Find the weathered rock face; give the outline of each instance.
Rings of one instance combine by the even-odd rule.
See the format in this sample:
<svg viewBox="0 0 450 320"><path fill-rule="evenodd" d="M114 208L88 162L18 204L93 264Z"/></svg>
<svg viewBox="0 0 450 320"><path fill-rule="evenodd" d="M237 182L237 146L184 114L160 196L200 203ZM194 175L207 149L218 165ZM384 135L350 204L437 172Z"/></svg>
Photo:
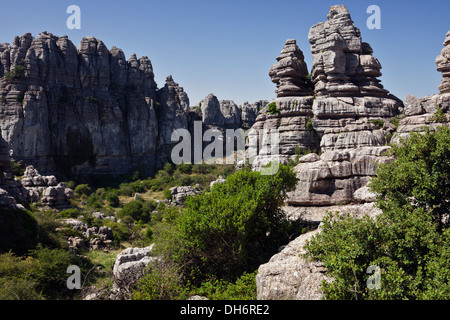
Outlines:
<svg viewBox="0 0 450 320"><path fill-rule="evenodd" d="M442 94L418 98L411 95L407 96L404 102L405 105L404 118L399 121L399 124L396 132L392 139L392 142L399 143L401 138L408 138L411 132L419 132L423 131L425 127L432 131L441 126L450 123L450 92ZM440 119L436 119L435 115L439 107L442 111L444 116Z"/></svg>
<svg viewBox="0 0 450 320"><path fill-rule="evenodd" d="M367 185L371 177L376 175L377 164L390 162L393 159L385 155L385 154L390 147L363 147L351 149L326 151L320 156L313 157L308 155L304 157L300 158L300 162L295 169L299 181L295 190L289 194L287 203L291 205L308 206L330 206L349 203L358 201L353 194L359 189Z"/></svg>
<svg viewBox="0 0 450 320"><path fill-rule="evenodd" d="M331 7L327 21L313 26L308 34L314 61L311 77L314 86L314 95L305 88L301 94L295 93L275 99L271 111L267 110L259 115L253 128L258 129L269 127L279 130L281 159L294 158L296 153L312 152L299 158L295 171L299 180L295 190L289 193L284 210L289 217L302 219L313 225L318 225L328 211L346 213L356 216L376 216L380 211L372 204L376 197L366 188L371 177L375 176L378 164L393 161L388 155L387 137L397 129L388 121L402 110L402 103L384 89L379 80L381 65L372 55L373 51L369 44L362 42L360 31L354 24L347 9L341 5ZM284 249L258 270L257 285L259 299L322 299L321 280L330 280L319 262L308 261L303 255L305 242L316 234L318 230L301 236L287 245ZM294 148L302 152L294 153Z"/></svg>
<svg viewBox="0 0 450 320"><path fill-rule="evenodd" d="M437 70L441 72L443 77L442 81L438 88L441 94L419 98L409 94L404 101L404 118L400 120L397 131L392 139L395 142L400 142L401 138L408 138L411 132L421 132L425 126L431 131L435 131L440 126L450 123L450 41L450 30L446 35L444 43L445 47L436 59ZM435 116L439 108L442 113L440 117Z"/></svg>
<svg viewBox="0 0 450 320"><path fill-rule="evenodd" d="M155 109L157 109L158 124L159 126L157 150L158 150L157 163L158 167L169 160L172 149L178 142L171 141L171 137L174 130L181 129L189 130L189 98L182 88L173 80L172 76L168 76L164 87L157 91L159 106Z"/></svg>
<svg viewBox="0 0 450 320"><path fill-rule="evenodd" d="M181 205L188 196L190 196L197 195L201 193L201 190L199 188L190 186L177 186L179 187L174 187L170 188L170 190L172 194L172 202L176 205Z"/></svg>
<svg viewBox="0 0 450 320"><path fill-rule="evenodd" d="M276 91L277 97L310 95L312 88L310 81L307 79L308 73L307 65L304 61L304 56L302 52L298 47L295 39L288 39L286 42L280 56L276 59L277 63L272 66L269 71L269 75L274 83L276 83L277 87Z"/></svg>
<svg viewBox="0 0 450 320"><path fill-rule="evenodd" d="M381 65L372 55L372 50L369 44L362 42L360 31L354 24L346 7L340 5L331 7L327 21L316 25L311 28L309 35L314 62L312 77L316 97L311 106L312 129L319 138L319 145L316 149L323 153L319 159L302 159L296 169L300 181L295 191L291 193L287 203L295 205L318 206L333 205L355 201L353 194L358 189L365 186L371 177L375 175L377 164L389 161L385 154L388 149L386 137L394 132L395 127L388 121L400 112L402 105L398 99L388 93L376 78L380 76Z"/></svg>
<svg viewBox="0 0 450 320"><path fill-rule="evenodd" d="M327 18L329 20L317 24L311 28L308 36L313 56L314 63L312 71L312 76L315 87L315 93L318 95L343 96L355 96L359 94L375 96L386 97L388 93L379 82L377 77L381 76L381 65L377 59L371 55L373 51L369 44L362 42L360 31L354 24L346 7L342 5L336 5L330 8Z"/></svg>
<svg viewBox="0 0 450 320"><path fill-rule="evenodd" d="M129 296L133 285L144 275L146 266L151 262L160 259L152 256L152 251L153 245L150 246L143 248L128 248L124 250L117 256L113 269L114 283L109 296L109 299L114 300L120 300Z"/></svg>
<svg viewBox="0 0 450 320"><path fill-rule="evenodd" d="M446 93L450 93L450 31L448 31L444 42L444 48L441 53L436 59L437 71L442 72L443 78L439 88L441 94Z"/></svg>
<svg viewBox="0 0 450 320"><path fill-rule="evenodd" d="M26 202L30 201L29 195L26 189L22 185L19 180L16 180L14 176L13 167L10 156L8 143L4 139L0 137L0 211L2 207L21 208L18 202Z"/></svg>
<svg viewBox="0 0 450 320"><path fill-rule="evenodd" d="M325 275L326 270L320 262L313 262L304 257L306 251L304 247L309 239L316 235L318 230L304 234L288 244L282 251L272 257L269 262L260 266L256 277L257 289L257 300L321 300L323 296L321 289L322 281L331 281L331 279Z"/></svg>
<svg viewBox="0 0 450 320"><path fill-rule="evenodd" d="M4 44L0 46L0 90L2 96L0 112L0 126L3 138L9 143L15 159L33 165L45 174L58 172L63 175L71 172L79 175L92 173L124 173L139 165L149 169L153 168L155 164L157 125L154 103L156 99L156 85L151 63L147 57L137 58L133 54L127 62L122 51L114 47L109 51L103 42L93 37L82 38L78 51L67 36L58 37L44 31L34 39L29 33L15 38L12 45Z"/></svg>

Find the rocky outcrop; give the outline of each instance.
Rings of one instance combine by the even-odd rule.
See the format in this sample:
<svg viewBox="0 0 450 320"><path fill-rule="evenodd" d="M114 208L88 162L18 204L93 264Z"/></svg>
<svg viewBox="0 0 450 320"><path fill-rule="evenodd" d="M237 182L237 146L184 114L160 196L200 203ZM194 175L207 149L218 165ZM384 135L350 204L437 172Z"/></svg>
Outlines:
<svg viewBox="0 0 450 320"><path fill-rule="evenodd" d="M298 47L295 39L288 39L286 42L280 56L276 59L277 63L272 66L269 71L269 75L274 83L276 83L277 87L276 91L277 97L310 95L312 91L311 83L308 78L308 71L306 63L304 61L304 56L302 51Z"/></svg>
<svg viewBox="0 0 450 320"><path fill-rule="evenodd" d="M286 163L305 151L318 150L320 140L312 125L313 112L312 107L314 99L312 92L312 84L308 77L307 66L302 52L297 45L295 39L288 39L276 63L270 68L269 75L277 87L276 92L277 98L261 110L249 134L258 144L249 147L249 153L255 155L252 164L254 168L260 168L273 160ZM279 151L277 155L273 155L269 147L272 143L269 138L271 132L277 132L279 136Z"/></svg>
<svg viewBox="0 0 450 320"><path fill-rule="evenodd" d="M289 193L287 203L291 205L308 206L328 206L351 203L355 201L354 193L359 189L367 185L371 177L376 175L376 170L379 163L387 163L393 159L385 154L390 147L361 147L352 149L327 151L320 156L313 157L308 155L300 159L300 162L295 169L299 181L296 188L293 192Z"/></svg>
<svg viewBox="0 0 450 320"><path fill-rule="evenodd" d="M256 278L258 300L320 300L324 297L321 288L322 281L329 281L333 280L326 276L326 270L320 262L312 261L305 257L306 251L304 247L309 239L317 234L318 230L304 234L288 244L282 251L272 257L269 262L260 266Z"/></svg>
<svg viewBox="0 0 450 320"><path fill-rule="evenodd" d="M355 202L354 192L365 186L376 173L377 164L390 161L386 154L388 141L387 136L392 135L396 127L388 121L398 114L403 107L400 101L383 88L379 80L381 65L377 59L372 56L372 50L369 44L362 42L360 31L354 24L346 7L340 5L331 7L327 21L313 26L308 34L314 61L312 79L316 97L312 104L312 129L320 139L318 150L323 154L319 157L309 157L301 159L295 170L300 181L295 191L290 194L288 203L293 205L318 206L334 205Z"/></svg>
<svg viewBox="0 0 450 320"><path fill-rule="evenodd" d="M117 255L113 268L114 283L109 296L109 299L114 300L120 300L129 296L131 287L145 274L145 269L149 263L159 259L159 258L152 256L153 245L143 248L127 248Z"/></svg>
<svg viewBox="0 0 450 320"><path fill-rule="evenodd" d="M450 93L450 31L448 31L445 39L443 44L445 49L442 49L441 53L436 59L437 71L442 72L443 78L439 87L440 93L442 94L446 93Z"/></svg>
<svg viewBox="0 0 450 320"><path fill-rule="evenodd" d="M450 39L450 30L446 35L444 43L445 47L436 59L437 70L442 72L442 81L438 88L440 90L440 94L418 98L412 95L408 95L404 102L405 107L403 117L399 122L397 130L392 140L394 142L400 142L402 138L408 138L411 132L422 132L426 126L430 131L434 131L439 127L450 123Z"/></svg>
<svg viewBox="0 0 450 320"><path fill-rule="evenodd" d="M19 208L23 208L23 206L18 203L31 201L29 195L26 189L22 185L19 180L15 179L12 162L10 156L8 143L4 139L0 137L0 212L2 207Z"/></svg>
<svg viewBox="0 0 450 320"><path fill-rule="evenodd" d="M157 123L155 111L156 91L153 70L150 60L146 57L137 58L134 54L127 61L122 50L114 47L109 50L103 42L93 37L86 37L82 39L78 50L66 36L58 37L45 31L34 38L28 33L16 38L11 45L5 44L0 45L0 92L0 126L3 138L9 143L14 158L18 161L23 161L25 165L33 165L45 174L56 172L63 176L71 172L79 176L87 175L91 173L106 173L110 174L125 173L138 166L150 169L154 168L156 151Z"/></svg>
<svg viewBox="0 0 450 320"><path fill-rule="evenodd" d="M360 30L356 27L351 19L349 12L344 5L337 5L332 6L327 16L327 21L316 24L310 30L308 37L311 47L311 51L313 55L313 62L312 77L314 84L314 91L319 96L351 96L364 95L386 97L388 93L383 87L377 77L381 76L381 65L377 59L372 56L373 50L369 44L362 42Z"/></svg>
<svg viewBox="0 0 450 320"><path fill-rule="evenodd" d="M73 190L69 188L68 189L64 183L58 183L58 182L55 176L43 176L32 166L27 166L21 181L22 184L28 192L30 197L30 201L35 203L41 201L42 206L61 210L70 207L69 200L74 197Z"/></svg>
<svg viewBox="0 0 450 320"><path fill-rule="evenodd" d="M106 226L96 227L95 226L91 227L88 224L76 219L70 218L62 220L62 223L69 226L74 230L79 231L83 237L78 237L76 236L67 238L68 243L70 248L75 251L82 249L98 250L107 247L111 245L113 241L113 233L112 229Z"/></svg>
<svg viewBox="0 0 450 320"><path fill-rule="evenodd" d="M298 161L295 171L299 180L295 190L289 193L284 210L291 219L301 218L312 226L317 226L329 211L347 213L359 217L364 215L375 216L380 212L374 205L375 196L367 187L371 177L375 176L378 165L393 160L388 154L388 138L397 128L389 121L403 110L402 102L384 89L379 80L381 65L373 55L373 51L369 44L362 42L360 30L355 26L345 5L331 6L327 21L313 26L309 33L313 62L311 77L314 93L308 93L307 88L300 94L294 90L286 96L278 97L273 102L272 107L258 116L254 129L275 128L279 131L281 160L294 159ZM258 299L322 299L322 294L320 289L322 280L329 280L321 264L307 259L303 256L305 243L319 230L301 236L289 244L266 264L259 267L257 279ZM283 95L289 92L277 89ZM293 45L288 39L287 45Z"/></svg>
<svg viewBox="0 0 450 320"><path fill-rule="evenodd" d="M177 186L179 187L174 187L170 188L170 189L172 196L172 203L176 205L181 205L185 200L188 196L192 196L200 194L202 192L198 187L188 186Z"/></svg>
<svg viewBox="0 0 450 320"><path fill-rule="evenodd" d="M189 129L189 98L182 88L173 80L172 76L168 76L166 80L166 85L157 92L158 100L157 113L159 130L158 133L158 141L157 148L158 152L157 161L157 167L161 167L162 164L170 160L172 148L179 142L173 142L171 138L173 131L177 129Z"/></svg>

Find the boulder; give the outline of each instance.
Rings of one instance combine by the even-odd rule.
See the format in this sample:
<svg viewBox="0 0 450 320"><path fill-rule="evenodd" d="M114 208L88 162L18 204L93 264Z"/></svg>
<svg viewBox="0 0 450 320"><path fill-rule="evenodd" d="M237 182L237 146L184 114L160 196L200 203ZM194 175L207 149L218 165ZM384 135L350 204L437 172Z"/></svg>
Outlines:
<svg viewBox="0 0 450 320"><path fill-rule="evenodd" d="M259 266L256 278L258 300L320 300L324 297L321 288L322 281L331 281L332 279L326 276L326 270L320 262L311 261L303 255L307 252L304 247L308 240L314 236L320 231L316 230L302 235L291 242L280 252L272 257L267 263Z"/></svg>

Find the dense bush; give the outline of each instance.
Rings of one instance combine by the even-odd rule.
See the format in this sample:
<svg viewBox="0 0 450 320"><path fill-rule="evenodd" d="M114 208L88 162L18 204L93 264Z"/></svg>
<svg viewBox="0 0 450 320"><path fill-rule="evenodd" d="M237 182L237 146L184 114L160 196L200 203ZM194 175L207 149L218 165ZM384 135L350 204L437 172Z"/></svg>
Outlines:
<svg viewBox="0 0 450 320"><path fill-rule="evenodd" d="M119 212L117 216L118 218L122 218L126 216L129 216L135 220L133 221L141 221L145 223L149 222L151 218L151 207L145 203L137 200L133 200L126 204L124 206Z"/></svg>
<svg viewBox="0 0 450 320"><path fill-rule="evenodd" d="M267 260L278 248L282 244L286 244L290 236L301 233L301 227L289 228L294 224L286 220L281 208L287 192L295 187L297 179L289 167L280 165L278 173L272 176L263 176L259 172L245 171L239 171L229 177L225 183L216 185L210 192L203 193L199 196L188 198L185 204L186 208L175 220L173 233L177 238L171 252L173 258L184 266L184 272L190 274L211 275L228 280L234 280L245 271L253 271L263 261Z"/></svg>
<svg viewBox="0 0 450 320"><path fill-rule="evenodd" d="M89 196L92 192L91 188L86 184L80 184L79 186L78 184L74 190L75 195L82 196L82 195Z"/></svg>
<svg viewBox="0 0 450 320"><path fill-rule="evenodd" d="M34 247L38 242L39 238L39 233L38 224L35 217L27 210L16 209L0 209L0 253L4 253L10 250L17 254L23 254Z"/></svg>

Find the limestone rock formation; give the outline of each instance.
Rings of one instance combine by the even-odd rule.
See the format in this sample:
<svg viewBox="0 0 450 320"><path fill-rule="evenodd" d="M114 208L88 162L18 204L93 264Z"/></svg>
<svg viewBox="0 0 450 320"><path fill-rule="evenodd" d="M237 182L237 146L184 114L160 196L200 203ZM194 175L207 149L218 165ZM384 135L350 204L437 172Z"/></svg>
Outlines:
<svg viewBox="0 0 450 320"><path fill-rule="evenodd" d="M288 244L282 251L272 257L269 262L260 266L256 277L257 289L257 300L321 300L323 296L321 289L322 281L331 281L331 279L325 275L326 270L320 262L311 261L303 255L307 252L304 247L308 240L320 231L317 230L304 234Z"/></svg>
<svg viewBox="0 0 450 320"><path fill-rule="evenodd" d="M404 118L399 121L398 127L396 132L392 139L392 142L396 143L400 142L400 139L408 138L411 132L422 132L426 126L431 131L435 131L440 126L450 123L450 93L438 94L440 95L427 96L422 98L418 98L411 95L407 96L404 102L405 106ZM439 107L442 112L442 119L436 119L435 115Z"/></svg>
<svg viewBox="0 0 450 320"><path fill-rule="evenodd" d="M172 203L176 205L181 205L188 196L190 196L197 195L201 193L201 190L199 188L190 186L177 186L179 187L174 187L170 188L170 190L172 194Z"/></svg>
<svg viewBox="0 0 450 320"><path fill-rule="evenodd" d="M439 87L440 93L442 94L446 93L450 93L450 31L448 31L444 42L444 49L442 49L441 53L436 59L437 71L442 72L443 79Z"/></svg>
<svg viewBox="0 0 450 320"><path fill-rule="evenodd" d="M93 37L86 37L82 39L78 50L66 36L58 37L50 33L43 32L34 38L28 33L14 39L13 44L0 44L0 93L2 97L0 103L0 126L3 138L10 144L13 157L27 165L33 165L45 174L54 173L66 174L71 172L80 176L92 173L125 173L140 165L150 169L155 165L157 126L155 111L156 87L151 61L146 57L137 59L134 54L126 61L122 50L113 47L110 52L103 42Z"/></svg>
<svg viewBox="0 0 450 320"><path fill-rule="evenodd" d="M152 261L160 259L152 256L153 245L150 246L143 248L127 248L117 255L113 268L114 283L109 296L109 299L114 300L119 300L123 299L128 295L133 284L135 284L139 278L143 276L145 272L145 267Z"/></svg>
<svg viewBox="0 0 450 320"><path fill-rule="evenodd" d="M442 80L439 86L440 94L418 98L412 95L408 95L404 102L404 118L400 120L397 130L392 140L394 142L400 142L401 138L408 138L411 132L421 132L425 127L434 132L438 127L450 123L450 39L450 30L446 35L444 43L445 47L436 59L437 70L442 72Z"/></svg>
<svg viewBox="0 0 450 320"><path fill-rule="evenodd" d="M361 32L354 24L345 5L332 6L326 20L312 27L308 36L313 57L311 80L314 85L314 94L306 89L301 93L292 93L274 100L271 107L260 113L252 129L275 128L279 131L280 141L279 158L284 161L297 158L298 164L294 169L299 180L295 190L289 193L284 210L290 218L303 218L313 226L319 224L328 211L350 213L354 216L376 215L380 212L374 205L375 196L366 188L370 179L375 175L378 164L393 161L388 155L388 138L396 129L390 120L402 111L403 103L384 89L379 80L381 64L372 54L373 50L369 44L362 42ZM327 278L321 265L307 260L301 255L305 241L313 236L314 232L301 236L289 244L266 264L260 267L257 282L259 299L321 299L320 283ZM275 158L271 154L264 163ZM258 169L258 164L253 168Z"/></svg>
<svg viewBox="0 0 450 320"><path fill-rule="evenodd" d="M369 44L362 42L360 31L354 24L346 7L340 5L331 7L327 21L313 26L308 34L314 61L312 79L316 97L312 104L312 129L321 141L316 149L323 153L320 160L306 163L300 162L296 169L300 182L287 201L291 204L300 205L335 205L339 203L349 203L355 200L353 194L356 190L366 185L371 177L375 175L376 165L390 160L384 155L389 148L387 136L394 132L395 127L389 123L390 119L398 114L402 108L402 103L381 86L379 79L381 66L377 59L372 56L373 51Z"/></svg>
<svg viewBox="0 0 450 320"><path fill-rule="evenodd" d="M314 91L319 96L323 95L336 96L355 96L359 94L375 96L386 97L388 93L383 87L377 78L381 75L381 65L377 59L372 56L373 51L369 44L362 42L360 30L354 24L347 9L344 5L336 5L331 7L327 17L327 21L316 24L310 30L308 37L311 47L311 51L313 55L313 63L312 76L314 84Z"/></svg>
<svg viewBox="0 0 450 320"><path fill-rule="evenodd" d="M172 149L178 142L173 142L171 138L173 131L179 129L189 129L189 98L180 85L174 81L171 75L167 77L165 86L157 92L159 106L156 108L157 112L159 131L158 129L158 138L157 151L158 149L157 164L158 167L169 160Z"/></svg>
<svg viewBox="0 0 450 320"><path fill-rule="evenodd" d="M63 224L69 225L75 230L81 232L84 238L76 237L68 237L67 239L69 246L72 250L76 251L80 249L87 248L93 250L98 250L112 244L113 238L113 233L112 229L106 226L96 227L97 226L90 227L88 224L76 219L71 218L62 220Z"/></svg>
<svg viewBox="0 0 450 320"><path fill-rule="evenodd" d="M12 161L11 161L8 143L2 138L0 136L0 207L21 208L24 207L18 203L23 202L27 202L31 200L27 191L20 182L19 180L15 179L13 169Z"/></svg>
<svg viewBox="0 0 450 320"><path fill-rule="evenodd" d="M319 158L314 161L308 162L300 162L295 169L299 181L295 190L289 194L287 203L291 205L310 206L330 206L350 203L356 201L354 194L357 190L367 185L371 177L376 175L377 164L391 162L391 157L385 156L390 147L385 146L383 147L363 147L341 150L326 151Z"/></svg>
<svg viewBox="0 0 450 320"><path fill-rule="evenodd" d="M28 192L30 197L30 202L36 202L41 201L43 206L61 210L69 207L69 199L73 198L73 190L69 188L68 189L64 183L58 183L57 179L54 175L48 176L43 176L32 166L27 166L27 167L21 180L22 184ZM42 193L42 199L40 196Z"/></svg>
<svg viewBox="0 0 450 320"><path fill-rule="evenodd" d="M277 87L276 91L277 97L310 95L311 91L311 85L309 80L307 79L308 73L307 65L304 61L304 56L302 52L298 47L295 39L288 39L286 42L280 56L276 59L277 63L272 66L269 71L269 75L274 83L276 83Z"/></svg>

